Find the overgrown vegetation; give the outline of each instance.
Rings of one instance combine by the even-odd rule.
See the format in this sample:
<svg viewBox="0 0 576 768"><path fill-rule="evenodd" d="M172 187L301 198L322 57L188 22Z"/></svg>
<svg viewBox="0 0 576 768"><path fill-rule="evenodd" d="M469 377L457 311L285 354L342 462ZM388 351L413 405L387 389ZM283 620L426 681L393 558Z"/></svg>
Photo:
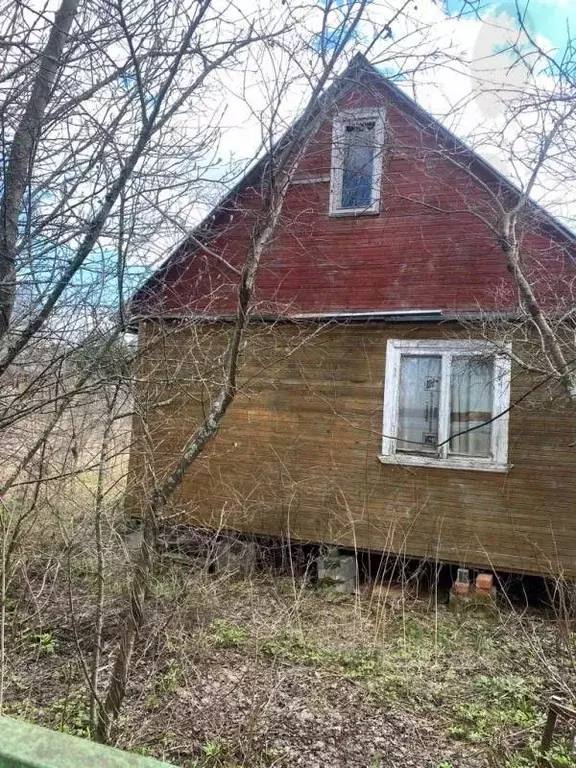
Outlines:
<svg viewBox="0 0 576 768"><path fill-rule="evenodd" d="M128 695L128 705L114 733L121 746L180 765L199 768L227 768L299 765L387 766L404 756L405 764L438 768L477 767L526 768L536 765L548 697L560 683L573 685L573 669L559 639L557 623L542 612L519 615L507 607L495 618L453 615L441 600L408 598L390 603L375 594L346 597L306 582L263 573L252 579L238 579L168 562L162 569L150 598L154 608L136 652L135 678ZM84 599L76 602L74 616L69 615L66 576L56 570L29 582L29 589L15 595L8 610L11 664L6 689L6 713L81 736L90 736L88 696L77 652L91 653L90 612L95 576L84 560L73 578L84 580ZM555 768L576 766L569 750L568 734L561 729L549 762ZM105 617L112 637L120 593L106 600ZM61 595L38 611L38 589ZM108 637L102 650L106 659Z"/></svg>

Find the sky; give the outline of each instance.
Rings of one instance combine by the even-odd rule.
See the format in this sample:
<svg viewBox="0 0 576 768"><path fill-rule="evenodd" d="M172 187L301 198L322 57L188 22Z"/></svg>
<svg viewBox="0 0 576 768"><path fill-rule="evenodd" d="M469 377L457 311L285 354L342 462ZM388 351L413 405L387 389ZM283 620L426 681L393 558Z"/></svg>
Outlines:
<svg viewBox="0 0 576 768"><path fill-rule="evenodd" d="M541 36L547 39L559 51L566 49L569 28L576 32L576 0L518 0L518 6L527 16L529 26ZM506 14L515 17L517 13L517 5L515 0L496 0L492 2L488 0L482 0L481 16ZM466 12L468 7L468 15L474 15L467 3L462 0L446 0L446 12L453 17Z"/></svg>

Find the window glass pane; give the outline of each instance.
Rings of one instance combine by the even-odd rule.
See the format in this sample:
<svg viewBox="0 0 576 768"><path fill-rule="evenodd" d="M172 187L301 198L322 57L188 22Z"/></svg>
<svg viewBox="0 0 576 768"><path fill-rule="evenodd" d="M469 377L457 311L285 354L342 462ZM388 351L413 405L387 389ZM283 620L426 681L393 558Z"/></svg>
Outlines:
<svg viewBox="0 0 576 768"><path fill-rule="evenodd" d="M397 451L423 452L423 451L435 453L438 440L439 402L440 390L441 356L402 355L400 366L400 381L397 442Z"/></svg>
<svg viewBox="0 0 576 768"><path fill-rule="evenodd" d="M453 438L450 442L450 452L463 455L487 457L491 455L491 424L485 424L492 416L494 365L494 358L476 357L453 357L451 368L451 397L450 420L450 435L456 435L462 431L477 427L472 431Z"/></svg>
<svg viewBox="0 0 576 768"><path fill-rule="evenodd" d="M373 120L368 122L350 124L345 127L344 135L342 191L341 208L358 208L369 207L372 203L372 188L374 167L375 145L375 124Z"/></svg>

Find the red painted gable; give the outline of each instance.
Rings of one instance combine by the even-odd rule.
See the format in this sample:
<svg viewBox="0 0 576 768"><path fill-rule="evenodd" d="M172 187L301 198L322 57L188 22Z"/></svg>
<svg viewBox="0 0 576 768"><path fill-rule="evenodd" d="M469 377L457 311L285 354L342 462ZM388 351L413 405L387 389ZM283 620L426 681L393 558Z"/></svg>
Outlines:
<svg viewBox="0 0 576 768"><path fill-rule="evenodd" d="M397 90L378 77L348 92L338 107L381 106L386 112L387 139L382 158L383 166L380 213L376 215L333 217L329 215L329 182L331 154L331 118L320 125L299 167L286 199L281 223L261 265L253 307L257 313L279 315L424 310L469 311L514 309L518 302L493 228L499 214L485 185L493 189L503 182L459 145L451 146L432 118L427 125L407 105L406 97L399 98ZM208 243L210 255L190 242L179 248L163 268L137 295L132 308L137 315L227 315L235 313L238 273L232 268L241 268L260 201L257 188L243 186L216 213ZM571 294L569 257L574 241L539 210L524 221L523 254L526 270L536 276L541 296ZM466 164L472 175L457 164Z"/></svg>

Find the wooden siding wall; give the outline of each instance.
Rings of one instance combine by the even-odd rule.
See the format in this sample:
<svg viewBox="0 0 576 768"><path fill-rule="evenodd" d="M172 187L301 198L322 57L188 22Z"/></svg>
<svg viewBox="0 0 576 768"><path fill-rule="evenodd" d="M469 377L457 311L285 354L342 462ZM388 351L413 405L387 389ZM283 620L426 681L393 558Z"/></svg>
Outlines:
<svg viewBox="0 0 576 768"><path fill-rule="evenodd" d="M478 310L517 309L517 295L506 268L506 261L493 231L484 221L496 222L501 211L478 181L459 166L463 158L451 155L432 130L424 130L376 86L350 93L340 108L383 106L386 112L387 142L378 160L383 166L380 211L379 215L330 217L329 198L333 124L329 119L319 128L299 166L296 181L315 182L290 186L272 247L264 254L257 278L255 301L257 311L283 316L312 312L417 309ZM191 312L219 316L236 311L238 274L200 250L167 270L147 302L147 316L189 316ZM575 270L565 262L565 240L544 235L527 220L522 225L524 267L530 275L541 301L574 300L571 286ZM210 247L232 265L241 269L261 202L259 188L243 188L215 221ZM480 181L489 186L495 182L478 172Z"/></svg>
<svg viewBox="0 0 576 768"><path fill-rule="evenodd" d="M470 331L452 325L378 324L325 327L285 325L255 327L249 334L243 371L244 386L217 436L189 474L173 503L176 509L183 510L189 523L345 545L521 572L563 572L576 577L576 452L570 445L576 438L574 412L527 402L511 413L509 455L513 468L506 474L382 465L379 461L386 342L388 338L433 338L470 336ZM208 402L218 376L218 359L227 329L217 325L171 327L147 325L140 330L142 385L139 400L145 405L146 439L140 422L135 423L136 446L131 455L131 486L135 506L145 499L153 471L160 475L168 467ZM513 375L513 401L527 389L528 382L515 371ZM159 408L153 405L169 396L170 402Z"/></svg>

